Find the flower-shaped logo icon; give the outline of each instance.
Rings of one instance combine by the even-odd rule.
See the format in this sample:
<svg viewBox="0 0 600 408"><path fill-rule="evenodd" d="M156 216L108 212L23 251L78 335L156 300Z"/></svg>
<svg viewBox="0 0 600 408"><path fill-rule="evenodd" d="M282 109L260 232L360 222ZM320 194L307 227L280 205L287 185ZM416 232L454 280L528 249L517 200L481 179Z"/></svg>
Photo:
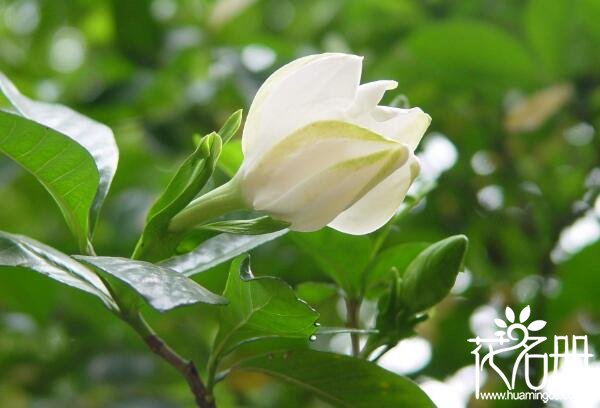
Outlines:
<svg viewBox="0 0 600 408"><path fill-rule="evenodd" d="M524 326L531 314L530 306L528 305L522 309L519 315L519 322L516 322L515 312L511 308L507 306L505 312L506 321L498 318L497 317L494 321L499 330L494 333L497 337L504 339L508 332L510 334L507 336L514 340L514 338L510 335L514 330L518 328L524 332L526 332L526 338L529 331L530 332L535 332L541 330L546 326L547 322L543 320L536 320L532 321L526 326Z"/></svg>

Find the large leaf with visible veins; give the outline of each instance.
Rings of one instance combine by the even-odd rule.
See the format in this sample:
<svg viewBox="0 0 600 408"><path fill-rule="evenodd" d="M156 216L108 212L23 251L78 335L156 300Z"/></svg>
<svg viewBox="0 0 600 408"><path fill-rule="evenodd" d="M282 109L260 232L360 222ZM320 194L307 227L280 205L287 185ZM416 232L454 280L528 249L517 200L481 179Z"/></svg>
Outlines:
<svg viewBox="0 0 600 408"><path fill-rule="evenodd" d="M117 310L117 306L111 295L101 279L92 271L67 255L53 248L27 237L0 231L0 266L22 267L45 275L57 281L84 291L96 296L110 309Z"/></svg>
<svg viewBox="0 0 600 408"><path fill-rule="evenodd" d="M90 232L93 231L100 209L108 191L117 167L118 159L118 149L112 132L110 128L79 113L63 105L34 101L21 94L11 81L0 72L0 90L7 98L19 115L34 121L50 128L76 142L89 152L99 173L97 177L95 190L89 216L90 222L89 226ZM42 148L53 148L44 142Z"/></svg>
<svg viewBox="0 0 600 408"><path fill-rule="evenodd" d="M286 338L303 338L307 340L316 330L315 323L319 316L317 312L297 297L292 288L282 280L274 277L254 277L250 269L249 256L245 255L237 258L232 263L226 287L223 294L231 303L221 310L219 318L220 325L213 347L213 355L219 357L226 354L241 345L258 339L279 337Z"/></svg>
<svg viewBox="0 0 600 408"><path fill-rule="evenodd" d="M154 308L159 311L164 312L179 306L198 303L217 304L227 304L226 299L209 291L194 281L179 273L168 268L159 266L146 262L116 257L84 256L75 256L75 258L96 268L120 280L129 286L139 294Z"/></svg>
<svg viewBox="0 0 600 408"><path fill-rule="evenodd" d="M37 178L56 201L69 227L78 239L80 249L84 250L87 244L90 227L89 220L89 214L97 191L99 176L92 157L83 147L71 139L56 131L20 116L0 111L0 152L5 154Z"/></svg>
<svg viewBox="0 0 600 408"><path fill-rule="evenodd" d="M277 352L244 360L232 369L235 370L252 371L266 374L312 393L316 396L337 407L348 408L397 408L401 407L422 408L435 408L434 404L419 386L406 377L400 376L386 370L369 361L342 355L311 350L295 350L284 352Z"/></svg>

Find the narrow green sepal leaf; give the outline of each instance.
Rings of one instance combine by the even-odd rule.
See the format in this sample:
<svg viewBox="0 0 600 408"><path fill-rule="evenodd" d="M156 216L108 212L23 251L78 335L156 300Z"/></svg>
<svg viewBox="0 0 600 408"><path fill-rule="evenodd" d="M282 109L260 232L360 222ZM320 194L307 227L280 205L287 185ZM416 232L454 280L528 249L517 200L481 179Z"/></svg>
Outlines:
<svg viewBox="0 0 600 408"><path fill-rule="evenodd" d="M177 244L177 237L171 236L167 232L170 220L190 203L204 186L213 173L217 161L221 151L222 144L220 136L214 132L202 138L195 151L183 162L165 190L149 210L145 227L135 252L135 258L142 258L153 261L163 259L172 254Z"/></svg>
<svg viewBox="0 0 600 408"><path fill-rule="evenodd" d="M290 226L290 224L284 221L276 220L268 216L265 216L246 220L229 220L219 221L199 226L200 229L215 231L226 233L244 235L256 235L265 234L278 231L286 228Z"/></svg>
<svg viewBox="0 0 600 408"><path fill-rule="evenodd" d="M223 145L227 144L231 138L235 135L239 128L241 124L243 112L242 108L232 114L226 121L218 132L223 142Z"/></svg>
<svg viewBox="0 0 600 408"><path fill-rule="evenodd" d="M211 175L222 146L221 140L218 134L212 133L202 138L201 142L196 149L184 162L173 177L165 190L150 209L148 215L148 225L158 226L159 225L166 226L171 218L188 204L195 197Z"/></svg>

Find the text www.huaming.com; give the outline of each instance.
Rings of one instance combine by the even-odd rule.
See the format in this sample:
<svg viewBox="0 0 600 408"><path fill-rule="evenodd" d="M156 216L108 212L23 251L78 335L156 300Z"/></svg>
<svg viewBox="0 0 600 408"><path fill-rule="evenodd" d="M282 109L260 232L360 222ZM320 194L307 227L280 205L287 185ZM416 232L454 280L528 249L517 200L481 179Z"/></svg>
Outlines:
<svg viewBox="0 0 600 408"><path fill-rule="evenodd" d="M566 398L563 396L557 396L549 393L543 392L514 392L509 390L502 392L481 392L478 397L478 399L483 400L540 400L546 403L551 400L563 400Z"/></svg>

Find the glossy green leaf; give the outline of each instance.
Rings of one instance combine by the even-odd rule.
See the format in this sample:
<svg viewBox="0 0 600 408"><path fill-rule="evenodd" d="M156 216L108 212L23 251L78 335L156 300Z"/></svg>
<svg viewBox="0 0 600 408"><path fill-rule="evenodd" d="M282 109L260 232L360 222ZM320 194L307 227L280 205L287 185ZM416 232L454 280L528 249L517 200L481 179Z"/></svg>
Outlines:
<svg viewBox="0 0 600 408"><path fill-rule="evenodd" d="M190 203L204 186L212 174L221 150L222 143L218 134L212 133L203 138L195 150L184 162L173 177L165 190L149 210L144 231L136 249L136 256L151 260L159 260L173 253L173 248L177 243L175 237L167 236L167 229L170 221L173 217Z"/></svg>
<svg viewBox="0 0 600 408"><path fill-rule="evenodd" d="M94 272L65 254L53 248L27 237L0 231L0 266L20 267L29 269L47 276L57 281L89 293L99 298L109 309L119 310L109 291L102 281Z"/></svg>
<svg viewBox="0 0 600 408"><path fill-rule="evenodd" d="M255 235L265 234L275 232L289 227L289 223L282 221L276 220L268 216L265 216L246 220L229 220L219 221L199 226L200 229L215 231L232 234Z"/></svg>
<svg viewBox="0 0 600 408"><path fill-rule="evenodd" d="M117 168L119 154L112 130L105 125L91 119L63 105L34 101L21 94L14 85L0 71L0 90L20 115L50 128L70 138L85 148L93 158L99 175L97 190L90 211L90 231L93 231L102 205L107 195ZM44 148L48 145L45 140Z"/></svg>
<svg viewBox="0 0 600 408"><path fill-rule="evenodd" d="M194 281L177 272L165 267L156 265L146 262L116 257L86 256L75 256L75 258L100 270L105 273L118 279L130 287L145 299L152 307L161 312L167 311L179 306L200 303L219 305L228 304L226 299L209 291Z"/></svg>
<svg viewBox="0 0 600 408"><path fill-rule="evenodd" d="M221 234L207 240L191 252L168 259L160 264L187 276L191 276L209 269L227 261L239 255L286 234L289 230L285 229L273 233L260 235L245 235Z"/></svg>
<svg viewBox="0 0 600 408"><path fill-rule="evenodd" d="M250 371L263 373L303 389L337 407L352 408L396 408L400 407L423 408L434 408L435 406L426 394L410 379L395 374L367 361L342 355L309 350L295 350L293 351L272 353L244 360L235 366L234 370Z"/></svg>
<svg viewBox="0 0 600 408"><path fill-rule="evenodd" d="M226 121L218 132L223 142L223 145L227 144L230 140L237 132L241 124L243 112L242 108L232 114Z"/></svg>
<svg viewBox="0 0 600 408"><path fill-rule="evenodd" d="M219 322L220 326L213 345L213 356L222 356L228 353L240 345L263 338L279 337L292 338L304 338L308 341L310 336L316 331L315 323L319 316L317 312L297 297L292 288L282 280L274 277L254 277L250 268L250 260L248 255L237 257L232 263L223 296L231 302L228 306L220 310Z"/></svg>
<svg viewBox="0 0 600 408"><path fill-rule="evenodd" d="M343 234L329 228L325 228L319 231L308 233L292 233L291 237L298 246L315 261L322 271L332 279L351 296L357 296L362 292L364 287L365 269L369 262L372 250L372 241L366 236L355 236Z"/></svg>
<svg viewBox="0 0 600 408"><path fill-rule="evenodd" d="M97 190L99 177L92 157L83 147L71 139L60 133L23 117L0 111L0 152L5 154L36 177L56 201L67 222L68 226L77 238L81 249L85 250L88 244L89 222L89 213Z"/></svg>

